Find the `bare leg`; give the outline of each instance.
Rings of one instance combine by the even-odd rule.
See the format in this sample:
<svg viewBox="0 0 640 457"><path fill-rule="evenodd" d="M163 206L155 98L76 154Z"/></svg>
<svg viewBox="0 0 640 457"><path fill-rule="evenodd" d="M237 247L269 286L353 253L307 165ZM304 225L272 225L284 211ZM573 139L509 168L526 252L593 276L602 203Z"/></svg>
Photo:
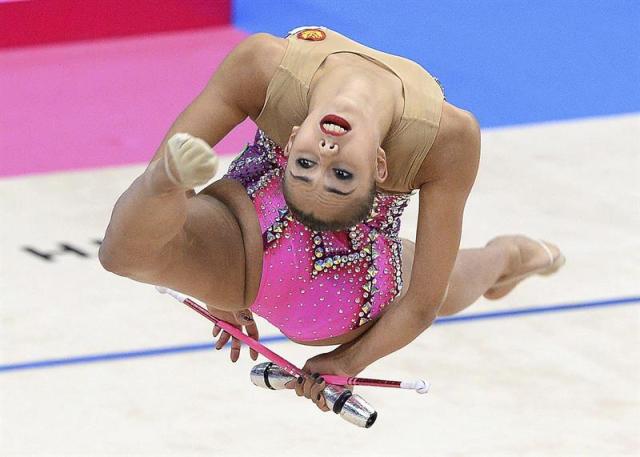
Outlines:
<svg viewBox="0 0 640 457"><path fill-rule="evenodd" d="M548 255L540 244L526 237L518 235L497 237L483 248L463 249L459 251L450 279L448 294L439 312L440 316L456 314L471 305L490 290L493 295L488 294L486 298L499 298L505 295L515 287L519 281L499 289L491 290L499 280L536 270L547 265L549 261ZM403 275L405 279L405 291L410 276L413 259L414 243L403 239L403 265L407 265ZM560 251L554 245L548 244L555 258L560 255Z"/></svg>
<svg viewBox="0 0 640 457"><path fill-rule="evenodd" d="M508 270L512 257L509 247L504 245L491 245L483 248L463 249L459 251L450 279L448 294L439 312L439 316L444 316L456 314L471 305L496 283L499 278Z"/></svg>
<svg viewBox="0 0 640 457"><path fill-rule="evenodd" d="M116 203L99 255L102 265L109 271L143 282L166 286L180 291L205 302L208 306L229 311L236 311L245 307L245 240L238 220L227 204L215 196L205 193L188 199L184 190L170 181L162 161L154 161L132 184ZM244 189L237 190L247 199Z"/></svg>

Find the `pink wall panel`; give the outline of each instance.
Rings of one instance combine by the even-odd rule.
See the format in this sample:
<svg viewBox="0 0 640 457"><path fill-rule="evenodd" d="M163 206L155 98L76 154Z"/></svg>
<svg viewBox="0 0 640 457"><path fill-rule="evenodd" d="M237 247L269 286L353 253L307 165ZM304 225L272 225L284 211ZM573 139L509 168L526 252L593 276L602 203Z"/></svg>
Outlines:
<svg viewBox="0 0 640 457"><path fill-rule="evenodd" d="M80 40L180 30L213 26L229 25L231 18L231 0L31 0L29 1L12 1L0 3L0 47L20 46L54 42Z"/></svg>

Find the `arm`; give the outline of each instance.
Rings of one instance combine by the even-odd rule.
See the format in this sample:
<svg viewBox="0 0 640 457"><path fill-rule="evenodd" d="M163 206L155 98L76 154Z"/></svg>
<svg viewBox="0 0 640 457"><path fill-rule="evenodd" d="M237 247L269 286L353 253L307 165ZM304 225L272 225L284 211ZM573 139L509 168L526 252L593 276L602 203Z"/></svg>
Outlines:
<svg viewBox="0 0 640 457"><path fill-rule="evenodd" d="M419 213L415 254L410 284L404 297L398 301L362 336L326 355L321 355L319 359L333 358L333 363L346 375L355 375L375 361L407 345L432 324L444 299L450 275L457 256L461 234L464 207L477 173L480 147L479 130L475 121L464 130L464 134L456 135L456 141L447 142L434 161L435 177L419 189ZM310 370L324 372L319 367L315 366Z"/></svg>
<svg viewBox="0 0 640 457"><path fill-rule="evenodd" d="M206 234L208 204L203 198L188 199L184 188L175 185L167 176L162 158L167 151L167 139L177 132L186 132L203 139L209 144L215 145L234 127L262 105L268 82L268 73L272 59L266 57L273 49L271 38L264 35L254 35L237 46L223 62L201 93L178 117L168 132L146 170L119 199L115 206L100 252L100 260L108 270L146 282L159 283L177 287L184 281L192 281L193 260L203 256L202 245L198 243L198 233ZM192 261L179 263L184 258ZM235 229L230 221L229 230ZM172 282L165 282L170 275Z"/></svg>
<svg viewBox="0 0 640 457"><path fill-rule="evenodd" d="M178 117L162 141L151 162L162 156L168 138L178 132L186 132L205 141L213 147L220 141L237 125L247 117L255 118L263 106L269 81L274 74L283 52L282 40L269 35L260 33L249 37L236 46L220 65L199 95L195 99Z"/></svg>

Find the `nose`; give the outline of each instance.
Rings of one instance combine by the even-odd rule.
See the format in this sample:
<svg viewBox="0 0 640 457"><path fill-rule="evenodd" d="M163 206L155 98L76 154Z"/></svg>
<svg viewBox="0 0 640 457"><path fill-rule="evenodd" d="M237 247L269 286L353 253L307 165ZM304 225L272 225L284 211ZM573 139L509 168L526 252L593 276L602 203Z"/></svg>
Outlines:
<svg viewBox="0 0 640 457"><path fill-rule="evenodd" d="M321 154L330 155L332 155L338 153L339 147L339 145L331 142L324 139L321 139L319 143L319 150Z"/></svg>

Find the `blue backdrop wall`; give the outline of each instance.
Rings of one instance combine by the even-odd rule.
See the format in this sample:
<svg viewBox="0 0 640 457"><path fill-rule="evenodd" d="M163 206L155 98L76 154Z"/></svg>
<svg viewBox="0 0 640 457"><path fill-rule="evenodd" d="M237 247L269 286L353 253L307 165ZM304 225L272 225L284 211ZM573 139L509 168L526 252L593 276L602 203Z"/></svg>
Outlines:
<svg viewBox="0 0 640 457"><path fill-rule="evenodd" d="M474 112L484 127L537 122L640 111L640 0L504 0L390 1L234 0L234 24L249 32L265 31L279 36L300 25L325 25L369 46L415 60L441 79L451 102Z"/></svg>

